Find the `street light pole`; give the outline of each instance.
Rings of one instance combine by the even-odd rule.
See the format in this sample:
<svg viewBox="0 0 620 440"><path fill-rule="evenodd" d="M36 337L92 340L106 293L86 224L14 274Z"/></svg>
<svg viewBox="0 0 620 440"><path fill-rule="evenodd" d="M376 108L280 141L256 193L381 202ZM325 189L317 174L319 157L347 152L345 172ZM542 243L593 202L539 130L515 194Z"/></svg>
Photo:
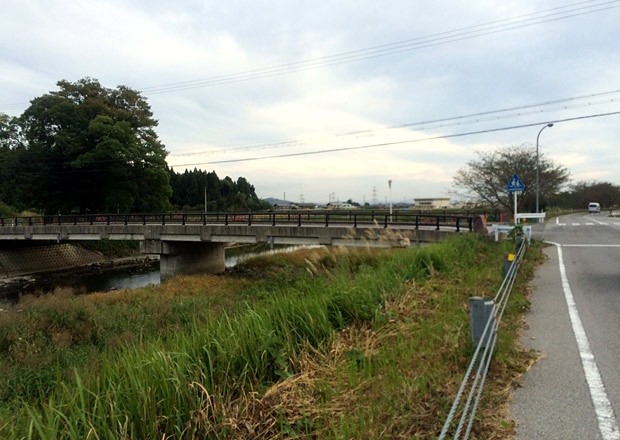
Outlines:
<svg viewBox="0 0 620 440"><path fill-rule="evenodd" d="M392 222L392 193L391 189L392 183L392 179L388 180L389 192L389 206L390 218L390 222Z"/></svg>
<svg viewBox="0 0 620 440"><path fill-rule="evenodd" d="M536 213L539 214L539 139L540 135L545 128L549 127L553 127L554 123L549 123L540 129L537 136L536 141Z"/></svg>

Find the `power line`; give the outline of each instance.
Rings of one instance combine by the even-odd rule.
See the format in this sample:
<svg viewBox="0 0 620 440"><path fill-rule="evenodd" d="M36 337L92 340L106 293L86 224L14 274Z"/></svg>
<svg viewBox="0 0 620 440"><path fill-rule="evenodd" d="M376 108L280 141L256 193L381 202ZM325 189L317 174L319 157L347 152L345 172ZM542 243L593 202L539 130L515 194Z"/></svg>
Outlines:
<svg viewBox="0 0 620 440"><path fill-rule="evenodd" d="M605 101L591 102L575 105L567 105L550 109L532 110L539 107L543 107L575 101L619 94L620 89L573 97L564 98L502 109L491 110L469 114L401 124L383 128L361 130L329 135L308 139L293 139L261 143L244 144L223 148L194 152L175 154L171 155L176 157L235 152L296 146L337 138L371 134L383 131L417 127L418 129L441 128L457 125L461 125L524 116L532 114L544 113L549 111L562 110L617 102L617 97ZM532 111L483 119L478 119L468 122L457 122L450 124L442 124L435 127L427 127L428 125L458 121L465 121L472 118L477 118L519 110L530 110Z"/></svg>
<svg viewBox="0 0 620 440"><path fill-rule="evenodd" d="M421 138L372 144L350 147L332 148L320 150L247 158L223 160L199 163L179 164L173 166L184 167L204 165L245 162L280 158L304 156L365 149L375 148L412 143L424 142L442 139L446 139L470 136L491 133L526 128L551 123L556 124L573 121L620 115L620 111L616 111L561 119L541 121L525 124L474 131ZM107 169L101 170L71 170L54 172L54 174L82 173L99 172L110 172L115 170ZM41 172L18 172L14 173L4 173L14 175L20 174L31 175L45 174Z"/></svg>
<svg viewBox="0 0 620 440"><path fill-rule="evenodd" d="M332 148L320 150L265 156L248 158L232 159L199 163L181 164L173 165L178 167L230 163L254 161L271 159L312 155L336 152L357 150L382 147L402 144L423 142L428 141L461 137L490 133L531 127L549 123L558 123L609 116L620 114L620 111L592 115L588 115L570 118L524 124L498 128L481 130L461 133L435 136L431 137L381 143L350 147Z"/></svg>
<svg viewBox="0 0 620 440"><path fill-rule="evenodd" d="M270 77L293 73L305 70L320 68L384 56L446 44L535 25L546 23L603 11L619 7L617 4L620 0L589 0L573 4L557 7L522 15L498 20L406 40L320 57L268 67L188 81L178 82L142 88L141 92L149 95L214 86L236 82ZM6 109L16 110L20 104L7 104L0 107Z"/></svg>
<svg viewBox="0 0 620 440"><path fill-rule="evenodd" d="M515 17L508 18L471 26L387 44L321 57L230 74L216 76L195 80L143 88L142 92L149 94L155 94L221 85L230 83L264 78L358 61L460 41L473 38L574 17L616 8L618 0L610 0L602 2L598 0L590 0L575 4L558 7ZM597 4L586 6L581 5L594 2ZM552 11L560 11L547 14Z"/></svg>

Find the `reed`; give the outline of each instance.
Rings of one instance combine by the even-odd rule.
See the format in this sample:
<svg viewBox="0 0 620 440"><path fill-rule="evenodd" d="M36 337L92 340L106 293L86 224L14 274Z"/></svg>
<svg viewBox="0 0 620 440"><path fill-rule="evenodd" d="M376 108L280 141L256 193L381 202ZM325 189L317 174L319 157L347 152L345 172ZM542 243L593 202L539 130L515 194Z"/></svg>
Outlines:
<svg viewBox="0 0 620 440"><path fill-rule="evenodd" d="M376 417L385 418L385 400L373 396L400 394L387 413L398 420L403 409L438 396L444 409L453 374L467 362L467 314L462 302L482 283L491 286L500 277L488 274L481 278L464 274L488 268L489 260L483 254L501 255L499 247L465 235L435 246L413 250L384 251L339 249L325 250L315 249L284 256L271 256L246 262L228 282L227 288L243 290L231 300L235 307L218 307L215 314L189 313L201 304L188 299L209 295L196 291L188 296L189 280L184 280L185 291L173 293L163 285L158 295L150 293L165 309L171 303L169 316L183 315L163 332L144 331L139 341L120 344L112 350L96 350L96 369L74 368L69 378L65 373L68 364L57 366L56 379L38 394L25 393L19 403L11 399L12 411L0 433L9 438L48 439L195 438L281 438L319 432L333 438L355 437L378 429ZM104 314L122 319L134 313L136 304L151 304L155 324L160 322L153 303L136 295L131 301L118 299ZM340 391L353 389L372 397L368 405L357 405L337 397ZM469 281L446 285L446 279L470 276ZM74 324L56 308L56 322L67 320L66 328ZM292 392L285 400L274 398L285 394L273 390ZM268 417L256 417L259 406ZM241 276L245 273L255 278L249 282ZM389 422L388 427L397 429L400 424ZM499 274L499 259L493 269ZM417 373L403 376L403 370ZM179 304L188 301L188 310Z"/></svg>

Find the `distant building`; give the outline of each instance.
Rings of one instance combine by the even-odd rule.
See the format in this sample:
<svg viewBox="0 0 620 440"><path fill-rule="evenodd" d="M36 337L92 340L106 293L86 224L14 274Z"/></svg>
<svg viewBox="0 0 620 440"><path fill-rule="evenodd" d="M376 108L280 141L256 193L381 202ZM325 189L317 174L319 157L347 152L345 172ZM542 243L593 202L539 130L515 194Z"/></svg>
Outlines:
<svg viewBox="0 0 620 440"><path fill-rule="evenodd" d="M450 206L450 198L415 198L415 209L448 209Z"/></svg>
<svg viewBox="0 0 620 440"><path fill-rule="evenodd" d="M308 210L312 210L317 208L317 204L315 203L298 203L296 204L299 209Z"/></svg>
<svg viewBox="0 0 620 440"><path fill-rule="evenodd" d="M349 203L334 202L328 203L327 208L327 209L342 210L359 209L358 206L353 205Z"/></svg>
<svg viewBox="0 0 620 440"><path fill-rule="evenodd" d="M288 203L281 203L275 204L273 205L276 210L293 210L298 209L298 208L297 204L286 202Z"/></svg>

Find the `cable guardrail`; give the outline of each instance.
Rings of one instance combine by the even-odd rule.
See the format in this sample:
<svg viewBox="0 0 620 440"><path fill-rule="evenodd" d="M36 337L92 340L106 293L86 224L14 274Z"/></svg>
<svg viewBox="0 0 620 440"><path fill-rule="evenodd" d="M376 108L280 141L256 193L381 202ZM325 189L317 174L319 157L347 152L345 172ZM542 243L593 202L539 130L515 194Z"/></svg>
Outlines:
<svg viewBox="0 0 620 440"><path fill-rule="evenodd" d="M493 307L487 319L472 358L440 434L439 440L443 440L447 438L448 433L453 426L454 418L461 407L461 415L452 440L460 439L464 427L465 429L463 440L468 439L472 428L478 406L482 396L483 387L488 373L497 338L497 334L499 326L513 288L518 270L526 250L526 240L524 239L521 244L510 267L507 272L493 300ZM463 395L470 383L469 391L466 400L462 406ZM477 364L477 368L474 376L471 375Z"/></svg>

